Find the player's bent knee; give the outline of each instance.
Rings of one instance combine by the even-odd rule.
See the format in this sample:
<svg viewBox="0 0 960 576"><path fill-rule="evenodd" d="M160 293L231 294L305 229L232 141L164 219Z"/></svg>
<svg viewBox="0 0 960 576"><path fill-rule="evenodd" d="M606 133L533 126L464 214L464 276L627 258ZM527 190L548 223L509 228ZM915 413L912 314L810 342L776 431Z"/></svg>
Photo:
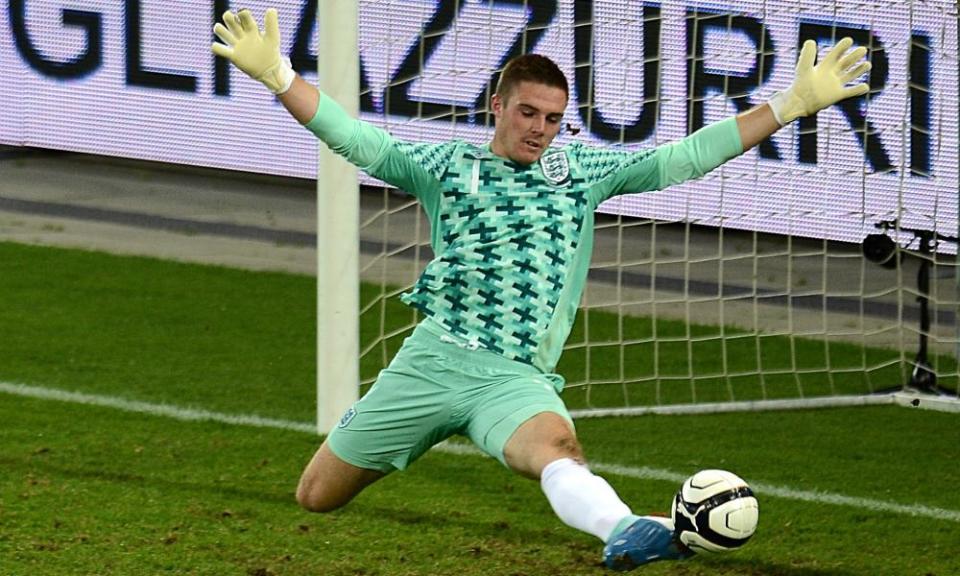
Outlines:
<svg viewBox="0 0 960 576"><path fill-rule="evenodd" d="M504 459L510 469L526 477L538 479L543 468L550 463L561 458L570 458L579 462L583 462L583 451L574 431L567 421L559 415L551 412L544 412L528 420L515 431L504 447Z"/></svg>
<svg viewBox="0 0 960 576"><path fill-rule="evenodd" d="M301 480L296 493L296 498L299 505L306 510L315 513L322 513L331 512L340 508L347 504L352 498L352 496L347 498L337 497L327 491L318 483Z"/></svg>
<svg viewBox="0 0 960 576"><path fill-rule="evenodd" d="M582 448L578 440L571 434L569 435L565 435L555 438L552 444L555 451L560 455L577 460L583 460L583 453Z"/></svg>
<svg viewBox="0 0 960 576"><path fill-rule="evenodd" d="M296 492L296 499L299 505L308 511L321 513L334 511L346 505L366 487L385 475L384 472L356 467L342 460L333 454L325 443L315 455L302 474Z"/></svg>
<svg viewBox="0 0 960 576"><path fill-rule="evenodd" d="M310 512L321 513L331 512L341 508L347 504L368 485L376 478L345 479L317 473L312 473L308 470L301 479L297 487L296 498L299 505Z"/></svg>

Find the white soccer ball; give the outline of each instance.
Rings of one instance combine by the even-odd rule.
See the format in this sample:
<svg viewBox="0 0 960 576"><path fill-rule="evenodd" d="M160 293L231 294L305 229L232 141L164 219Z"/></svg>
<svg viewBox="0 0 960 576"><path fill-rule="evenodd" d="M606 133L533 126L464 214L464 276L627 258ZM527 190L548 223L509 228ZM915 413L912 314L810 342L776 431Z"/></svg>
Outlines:
<svg viewBox="0 0 960 576"><path fill-rule="evenodd" d="M683 484L673 500L671 515L681 542L696 552L718 552L731 550L742 546L755 532L758 522L758 503L751 489L744 480L731 472L720 470L703 470L688 478Z"/></svg>

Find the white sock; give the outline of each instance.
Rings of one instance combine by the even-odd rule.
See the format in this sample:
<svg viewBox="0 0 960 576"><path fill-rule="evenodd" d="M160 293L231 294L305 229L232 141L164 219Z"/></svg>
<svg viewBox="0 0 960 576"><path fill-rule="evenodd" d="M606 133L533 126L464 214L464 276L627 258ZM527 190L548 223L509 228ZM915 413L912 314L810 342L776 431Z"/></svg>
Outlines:
<svg viewBox="0 0 960 576"><path fill-rule="evenodd" d="M617 525L627 516L631 515L631 510L619 497L610 485L602 478L593 474L587 467L569 458L564 458L552 462L545 467L541 474L541 487L557 516L567 525L582 531L592 534L606 542Z"/></svg>

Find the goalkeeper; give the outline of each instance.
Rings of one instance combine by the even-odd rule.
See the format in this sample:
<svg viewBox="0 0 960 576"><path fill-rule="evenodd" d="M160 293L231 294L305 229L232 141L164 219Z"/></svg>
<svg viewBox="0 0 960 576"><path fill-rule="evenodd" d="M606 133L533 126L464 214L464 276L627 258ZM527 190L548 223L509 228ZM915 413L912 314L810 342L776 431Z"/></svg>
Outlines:
<svg viewBox="0 0 960 576"><path fill-rule="evenodd" d="M553 372L574 320L591 257L595 208L614 195L652 191L701 176L762 141L789 122L868 91L867 84L847 85L870 69L863 47L850 50L851 39L843 39L817 64L817 43L808 40L802 48L793 84L761 106L706 127L677 142L635 153L572 144L552 149L569 98L565 74L547 57L530 54L509 61L490 101L496 124L492 141L482 146L456 140L439 144L400 142L383 130L348 116L337 103L298 76L281 53L277 12L268 9L262 32L250 11L227 12L213 30L220 40L211 49L275 93L291 115L334 151L364 171L417 197L431 222L434 257L403 301L422 312L423 319L368 393L351 408L323 442L303 472L296 495L300 505L319 513L342 507L367 486L391 472L404 469L435 444L455 434L464 435L516 473L539 481L549 503L562 522L602 539L605 565L623 571L655 560L683 558L692 554L675 539L670 519L634 515L605 480L589 471L570 416L559 396L565 381Z"/></svg>

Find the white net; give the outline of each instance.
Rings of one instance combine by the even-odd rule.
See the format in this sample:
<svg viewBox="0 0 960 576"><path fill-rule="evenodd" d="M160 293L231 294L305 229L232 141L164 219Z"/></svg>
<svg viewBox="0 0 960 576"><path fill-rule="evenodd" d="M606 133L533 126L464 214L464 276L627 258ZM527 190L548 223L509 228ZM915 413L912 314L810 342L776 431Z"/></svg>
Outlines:
<svg viewBox="0 0 960 576"><path fill-rule="evenodd" d="M871 93L792 124L755 149L697 181L659 192L618 197L601 206L597 221L593 264L581 311L558 370L568 381L565 400L574 409L602 409L856 396L912 385L957 396L957 285L954 274L958 220L958 109L957 10L955 2L742 1L719 4L709 2L537 1L372 1L360 2L361 116L407 141L437 141L459 138L483 145L492 137L492 117L486 112L496 75L510 57L530 51L552 57L571 80L570 102L556 146L573 142L638 150L676 140L705 125L759 104L790 83L800 43L811 37L825 47L846 35L869 48ZM396 300L432 257L429 222L412 198L367 179L361 195L361 379L369 386L418 318ZM888 268L864 259L860 242L869 234L883 234L910 251L899 266Z"/></svg>

